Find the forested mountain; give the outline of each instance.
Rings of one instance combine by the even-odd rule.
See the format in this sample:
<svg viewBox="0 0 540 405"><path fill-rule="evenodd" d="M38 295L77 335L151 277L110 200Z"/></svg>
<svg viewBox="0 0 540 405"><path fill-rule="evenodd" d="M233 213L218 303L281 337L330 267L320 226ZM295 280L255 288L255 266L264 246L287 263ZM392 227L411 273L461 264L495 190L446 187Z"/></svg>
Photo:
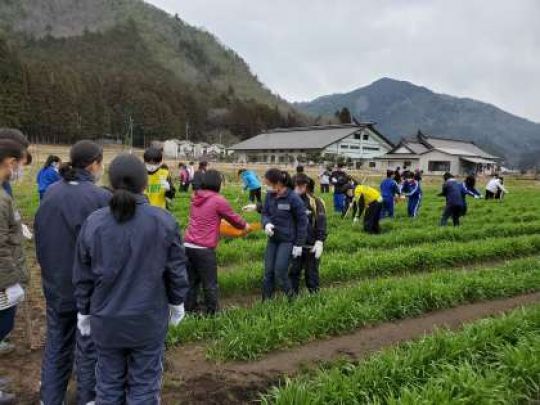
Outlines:
<svg viewBox="0 0 540 405"><path fill-rule="evenodd" d="M336 112L346 107L356 119L377 121L378 129L394 141L414 134L420 129L426 134L473 141L493 153L507 158L509 164L529 167L540 163L540 124L510 114L492 105L466 98L460 98L435 93L424 87L417 86L408 82L384 78L367 86L348 93L324 96L309 102L297 103L296 107L315 116L320 115L334 116Z"/></svg>
<svg viewBox="0 0 540 405"><path fill-rule="evenodd" d="M133 121L134 144L141 145L145 140L184 137L188 127L191 139L218 140L218 133L224 141L242 139L270 127L302 124L306 118L297 113L284 101L265 88L251 72L247 64L233 51L225 47L211 34L188 25L178 16L172 16L140 0L1 0L0 8L0 126L16 126L22 128L35 140L69 142L82 138L124 137Z"/></svg>

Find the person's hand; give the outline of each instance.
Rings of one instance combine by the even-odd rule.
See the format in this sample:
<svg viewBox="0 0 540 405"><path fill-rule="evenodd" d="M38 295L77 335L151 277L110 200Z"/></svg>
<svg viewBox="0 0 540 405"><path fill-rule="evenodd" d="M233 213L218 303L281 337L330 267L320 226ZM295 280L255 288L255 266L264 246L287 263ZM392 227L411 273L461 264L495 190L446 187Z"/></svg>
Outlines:
<svg viewBox="0 0 540 405"><path fill-rule="evenodd" d="M11 286L7 288L6 288L5 292L7 297L8 303L10 306L14 306L24 301L25 295L24 289L23 289L21 285L17 283L17 284Z"/></svg>
<svg viewBox="0 0 540 405"><path fill-rule="evenodd" d="M250 232L251 230L252 229L250 224L248 223L247 222L244 228L244 231L246 234Z"/></svg>
<svg viewBox="0 0 540 405"><path fill-rule="evenodd" d="M265 226L265 234L269 237L275 236L274 235L274 230L275 226L273 224L269 223Z"/></svg>
<svg viewBox="0 0 540 405"><path fill-rule="evenodd" d="M293 246L292 253L292 257L294 258L298 258L302 256L302 247L298 246Z"/></svg>
<svg viewBox="0 0 540 405"><path fill-rule="evenodd" d="M82 336L90 336L91 332L91 328L90 321L91 316L89 315L85 315L78 313L77 316L77 327L79 331Z"/></svg>
<svg viewBox="0 0 540 405"><path fill-rule="evenodd" d="M33 234L29 227L25 224L22 224L22 229L23 237L28 240L32 240L33 238Z"/></svg>
<svg viewBox="0 0 540 405"><path fill-rule="evenodd" d="M314 244L313 248L311 250L312 253L314 253L315 258L319 260L322 255L323 251L323 242L321 241L316 241Z"/></svg>
<svg viewBox="0 0 540 405"><path fill-rule="evenodd" d="M162 189L164 189L166 191L170 191L171 187L169 182L167 180L163 180L162 182L161 180L161 185Z"/></svg>
<svg viewBox="0 0 540 405"><path fill-rule="evenodd" d="M184 304L179 304L181 305L169 305L169 310L170 314L169 321L169 325L174 326L178 326L185 316L185 313Z"/></svg>
<svg viewBox="0 0 540 405"><path fill-rule="evenodd" d="M257 209L257 205L255 204L249 204L245 206L242 209L243 212L255 212Z"/></svg>

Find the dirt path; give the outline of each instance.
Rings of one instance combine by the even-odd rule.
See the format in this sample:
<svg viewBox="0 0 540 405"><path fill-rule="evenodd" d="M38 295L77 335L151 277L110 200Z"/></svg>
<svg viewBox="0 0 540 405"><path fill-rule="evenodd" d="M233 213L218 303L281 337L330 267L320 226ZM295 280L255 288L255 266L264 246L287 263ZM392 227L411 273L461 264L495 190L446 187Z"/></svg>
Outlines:
<svg viewBox="0 0 540 405"><path fill-rule="evenodd" d="M540 301L540 292L511 298L466 305L427 314L418 317L361 329L352 334L316 341L300 347L285 351L271 354L255 362L246 363L242 362L217 364L205 360L204 348L199 346L188 346L171 350L167 354L166 374L163 399L165 404L235 404L248 402L257 398L258 392L277 382L284 375L289 375L323 361L329 361L344 357L354 360L359 360L383 348L422 336L442 327L452 329L458 328L464 323L500 313L524 305Z"/></svg>

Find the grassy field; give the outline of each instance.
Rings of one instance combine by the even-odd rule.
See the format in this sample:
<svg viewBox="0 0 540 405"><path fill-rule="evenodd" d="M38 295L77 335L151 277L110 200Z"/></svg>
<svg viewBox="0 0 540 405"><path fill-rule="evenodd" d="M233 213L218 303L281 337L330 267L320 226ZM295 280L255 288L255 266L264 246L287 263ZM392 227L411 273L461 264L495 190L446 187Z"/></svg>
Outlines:
<svg viewBox="0 0 540 405"><path fill-rule="evenodd" d="M365 360L331 358L331 362L313 370L317 358L303 348L387 325L398 320L416 320L441 310L453 314L452 324L461 325L460 308L481 308L491 303L528 296L540 292L540 185L532 180L509 179L506 183L510 192L502 202L469 199L469 211L460 228L437 226L445 202L437 196L441 178L427 178L424 185L424 196L419 218L412 220L406 217L405 203L398 204L396 219L382 221L382 235L364 235L361 225L340 218L332 212L331 194L324 196L328 210L329 234L321 264L321 293L313 296L304 293L292 303L280 297L272 302L261 303L259 298L262 279L265 238L263 233L252 234L243 239L223 240L218 249L219 279L224 311L214 318L189 317L179 326L170 330L167 343L169 360L164 383L164 403L241 403L260 399L267 404L366 403L382 404L475 403L526 403L540 398L538 359L540 339L540 308L535 306L485 320L456 331L443 331L394 347L366 356ZM43 332L44 315L38 267L35 263L32 243L27 243L27 250L32 270L32 280L30 293L34 344L38 349L22 369L26 373L38 373ZM38 202L34 180L38 165L30 168L24 181L15 185L15 196L25 222L31 226ZM238 169L234 165L221 165L228 178L223 193L238 211L248 201L233 173ZM172 210L183 230L188 222L190 194L177 194ZM305 368L276 363L278 357L289 353L304 353L299 360L309 364ZM20 389L32 404L36 388L25 383L21 373ZM377 186L380 175L369 173L367 183ZM21 362L29 355L18 351L14 359ZM259 221L258 213L250 213L245 217L250 221ZM34 154L40 161L53 149ZM119 151L111 149L106 156L107 163ZM481 314L497 315L500 311L487 310ZM66 150L59 148L53 151L66 157ZM23 339L21 328L14 339ZM265 364L273 364L264 375ZM0 359L0 370L7 365ZM475 319L474 312L467 319Z"/></svg>

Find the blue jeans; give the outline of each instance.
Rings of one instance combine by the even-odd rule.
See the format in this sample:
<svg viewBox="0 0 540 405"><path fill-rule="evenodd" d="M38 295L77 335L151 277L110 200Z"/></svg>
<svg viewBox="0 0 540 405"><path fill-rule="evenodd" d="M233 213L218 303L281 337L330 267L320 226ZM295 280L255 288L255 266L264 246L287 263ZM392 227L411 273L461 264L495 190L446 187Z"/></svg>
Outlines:
<svg viewBox="0 0 540 405"><path fill-rule="evenodd" d="M163 370L164 343L160 343L137 348L109 348L97 347L98 360L96 369L97 383L97 391L96 404L107 405L127 404L132 405L159 405Z"/></svg>
<svg viewBox="0 0 540 405"><path fill-rule="evenodd" d="M45 405L58 405L63 404L69 380L73 370L73 364L75 360L77 387L77 402L84 404L95 400L95 372L96 356L94 344L91 337L82 337L77 328L77 312L58 312L51 307L47 305L47 322L46 343L42 361L41 380L41 399Z"/></svg>
<svg viewBox="0 0 540 405"><path fill-rule="evenodd" d="M4 340L9 334L13 329L15 321L16 311L16 306L0 311L0 342Z"/></svg>
<svg viewBox="0 0 540 405"><path fill-rule="evenodd" d="M341 193L334 193L333 201L334 203L334 208L335 212L341 213L344 211L345 205L345 194Z"/></svg>
<svg viewBox="0 0 540 405"><path fill-rule="evenodd" d="M293 242L278 242L269 240L267 246L265 254L265 269L263 285L263 300L273 298L276 280L281 287L286 296L291 297L293 294L288 272L292 254Z"/></svg>

